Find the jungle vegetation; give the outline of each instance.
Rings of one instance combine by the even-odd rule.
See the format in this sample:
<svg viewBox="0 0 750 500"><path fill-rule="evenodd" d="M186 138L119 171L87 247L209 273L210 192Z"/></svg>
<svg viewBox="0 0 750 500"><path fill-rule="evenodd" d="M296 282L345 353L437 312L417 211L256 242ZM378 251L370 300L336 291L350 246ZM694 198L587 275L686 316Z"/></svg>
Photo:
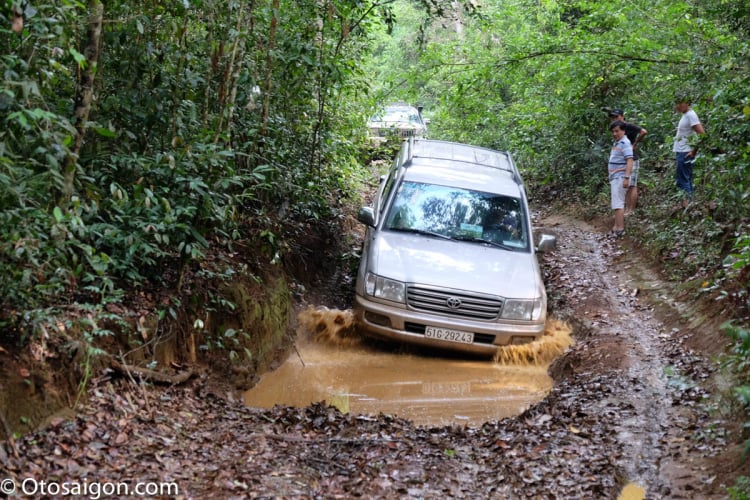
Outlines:
<svg viewBox="0 0 750 500"><path fill-rule="evenodd" d="M256 241L270 263L295 250L292 227L313 220L334 220L367 174L366 118L382 103L396 100L422 104L431 122L429 136L513 151L529 182L532 201L577 206L606 213L608 195L603 171L610 145L606 108L619 108L650 133L641 147L641 221L630 230L648 252L662 257L669 272L697 294L709 294L728 304L740 359L747 359L750 265L750 0L635 0L619 3L584 0L467 0L460 4L441 0L216 0L148 1L1 0L0 11L0 325L4 337L23 341L42 333L50 318L71 309L86 310L90 335L104 335L93 319L113 313L106 305L126 301L129 294L154 287L179 288L184 269L199 264L215 249L231 249L241 241ZM708 133L700 137L696 201L689 210L673 211L678 195L673 178L672 138L678 117L674 109L675 96L689 96ZM217 271L228 276L241 271L228 265Z"/></svg>

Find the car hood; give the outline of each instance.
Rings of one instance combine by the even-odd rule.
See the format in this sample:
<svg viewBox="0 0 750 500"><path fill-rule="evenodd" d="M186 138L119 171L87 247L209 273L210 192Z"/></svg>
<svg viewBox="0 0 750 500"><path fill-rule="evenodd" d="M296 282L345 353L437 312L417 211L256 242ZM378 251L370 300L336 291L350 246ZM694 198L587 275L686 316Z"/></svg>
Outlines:
<svg viewBox="0 0 750 500"><path fill-rule="evenodd" d="M368 269L381 276L409 283L465 290L511 298L538 298L543 289L535 253L509 251L486 244L436 238L420 235L384 231L379 233L370 246Z"/></svg>

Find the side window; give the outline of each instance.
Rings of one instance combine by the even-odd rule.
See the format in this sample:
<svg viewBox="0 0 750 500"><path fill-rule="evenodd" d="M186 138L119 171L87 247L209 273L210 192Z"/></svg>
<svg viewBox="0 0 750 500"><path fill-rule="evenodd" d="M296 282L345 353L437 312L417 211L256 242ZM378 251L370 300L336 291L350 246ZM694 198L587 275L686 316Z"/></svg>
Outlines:
<svg viewBox="0 0 750 500"><path fill-rule="evenodd" d="M402 167L409 157L409 148L411 147L410 143L405 142L400 149L393 162L386 179L383 182L376 207L378 219L382 217L386 208L387 203L391 195L395 185L399 177L400 171Z"/></svg>
<svg viewBox="0 0 750 500"><path fill-rule="evenodd" d="M394 160L392 165L383 184L382 189L379 195L379 199L377 201L378 205L376 209L380 217L385 209L386 203L389 198L395 182L398 175L399 169L403 162L402 155L403 157L403 147Z"/></svg>
<svg viewBox="0 0 750 500"><path fill-rule="evenodd" d="M382 193L380 197L379 202L378 212L382 215L385 208L386 202L390 195L394 185L398 170L395 164L389 173L384 185Z"/></svg>

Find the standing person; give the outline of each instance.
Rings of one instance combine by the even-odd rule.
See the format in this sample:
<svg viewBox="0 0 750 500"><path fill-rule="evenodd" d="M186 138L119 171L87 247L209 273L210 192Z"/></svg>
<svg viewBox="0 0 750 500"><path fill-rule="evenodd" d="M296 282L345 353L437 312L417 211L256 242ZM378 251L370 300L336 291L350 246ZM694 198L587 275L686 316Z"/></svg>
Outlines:
<svg viewBox="0 0 750 500"><path fill-rule="evenodd" d="M630 182L633 166L633 155L632 146L625 132L626 124L621 121L613 121L609 128L614 141L608 164L608 170L611 192L611 207L614 212L614 224L610 234L616 237L622 237L625 231L624 222L624 210L626 193Z"/></svg>
<svg viewBox="0 0 750 500"><path fill-rule="evenodd" d="M677 127L673 150L676 154L676 181L678 188L684 192L681 207L685 208L692 202L693 190L693 170L698 146L690 139L705 132L696 112L692 109L690 100L686 98L676 98L675 103L675 110L682 114Z"/></svg>
<svg viewBox="0 0 750 500"><path fill-rule="evenodd" d="M633 151L633 169L631 173L631 178L629 183L629 187L626 193L624 215L628 216L636 209L638 194L638 178L640 162L637 148L639 143L645 136L648 133L646 129L635 124L626 121L622 110L616 108L609 111L610 122L619 121L625 123L625 133L631 143Z"/></svg>

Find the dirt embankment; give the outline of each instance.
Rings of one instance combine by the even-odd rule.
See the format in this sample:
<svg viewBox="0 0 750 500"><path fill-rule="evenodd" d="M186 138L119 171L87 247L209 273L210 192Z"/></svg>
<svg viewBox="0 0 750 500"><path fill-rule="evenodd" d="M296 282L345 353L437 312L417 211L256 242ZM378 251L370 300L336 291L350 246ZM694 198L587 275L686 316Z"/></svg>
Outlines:
<svg viewBox="0 0 750 500"><path fill-rule="evenodd" d="M417 427L408 421L384 415L352 416L321 404L299 409L280 407L269 410L246 408L234 395L198 377L186 385L169 388L141 385L105 372L92 379L90 403L76 417L55 419L49 427L0 448L0 475L19 485L23 479L82 482L173 482L182 498L231 498L263 496L345 498L353 496L419 498L613 498L629 483L650 498L723 498L734 477L750 473L737 454L742 439L722 396L717 365L711 358L728 343L718 329L718 318L691 302L690 308L673 295L669 284L643 262L628 240L607 240L598 229L569 217L547 217L539 224L558 234L559 250L543 257L552 313L573 323L576 343L550 367L557 381L549 396L517 417L490 422L478 427ZM346 287L345 271L330 286Z"/></svg>

